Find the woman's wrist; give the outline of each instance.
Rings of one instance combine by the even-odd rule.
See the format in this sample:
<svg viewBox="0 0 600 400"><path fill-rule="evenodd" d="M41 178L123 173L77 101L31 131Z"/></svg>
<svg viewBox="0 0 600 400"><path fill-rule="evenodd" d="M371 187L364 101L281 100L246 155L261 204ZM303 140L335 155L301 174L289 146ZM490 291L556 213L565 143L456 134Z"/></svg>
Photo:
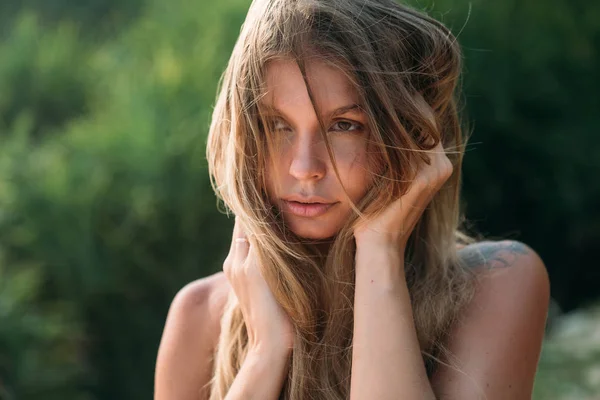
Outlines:
<svg viewBox="0 0 600 400"><path fill-rule="evenodd" d="M357 247L355 258L356 290L362 292L362 288L369 290L380 290L384 288L395 291L400 283L401 286L406 285L404 267L404 250L398 246L394 246L387 244L369 242Z"/></svg>
<svg viewBox="0 0 600 400"><path fill-rule="evenodd" d="M265 343L257 343L249 347L246 359L251 358L253 362L260 360L266 360L274 362L280 362L288 359L291 353L292 349L288 349L280 345L269 344Z"/></svg>
<svg viewBox="0 0 600 400"><path fill-rule="evenodd" d="M288 372L289 360L290 352L275 348L268 348L263 346L250 348L244 361L242 367L238 373L226 397L226 400L257 399L278 399L280 393L286 376Z"/></svg>
<svg viewBox="0 0 600 400"><path fill-rule="evenodd" d="M357 243L355 257L355 262L359 264L363 264L368 267L379 264L383 261L387 261L392 260L397 263L402 264L404 258L405 248L398 244L386 242L367 240ZM404 265L398 265L402 267Z"/></svg>

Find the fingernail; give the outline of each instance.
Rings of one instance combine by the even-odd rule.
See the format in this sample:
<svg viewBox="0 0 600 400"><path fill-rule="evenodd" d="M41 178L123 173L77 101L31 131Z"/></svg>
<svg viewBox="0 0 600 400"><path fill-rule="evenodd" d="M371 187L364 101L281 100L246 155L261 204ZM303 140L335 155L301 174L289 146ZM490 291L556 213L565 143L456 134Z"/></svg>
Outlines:
<svg viewBox="0 0 600 400"><path fill-rule="evenodd" d="M247 239L243 238L236 238L236 242L239 243L246 243L248 242Z"/></svg>

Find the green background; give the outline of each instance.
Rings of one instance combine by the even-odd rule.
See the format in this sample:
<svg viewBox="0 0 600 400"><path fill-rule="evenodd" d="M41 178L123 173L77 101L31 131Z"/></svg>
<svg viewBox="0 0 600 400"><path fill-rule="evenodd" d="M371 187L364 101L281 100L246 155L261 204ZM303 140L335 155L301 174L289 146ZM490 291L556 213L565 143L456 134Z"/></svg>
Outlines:
<svg viewBox="0 0 600 400"><path fill-rule="evenodd" d="M219 270L229 244L232 221L217 212L216 201L209 182L205 158L205 143L217 82L232 49L249 4L246 0L197 1L117 0L24 0L19 2L0 0L0 400L17 399L151 399L155 358L168 307L175 293L186 283ZM463 86L466 102L465 114L474 129L465 160L464 197L472 229L491 237L508 237L526 242L540 254L548 266L556 308L549 321L559 327L545 341L536 387L535 399L584 398L598 392L600 358L591 347L579 355L568 346L600 335L596 314L587 304L597 297L600 280L596 250L600 241L600 186L599 91L600 3L580 0L481 1L441 0L411 3L451 27L466 53ZM576 309L575 318L553 316Z"/></svg>

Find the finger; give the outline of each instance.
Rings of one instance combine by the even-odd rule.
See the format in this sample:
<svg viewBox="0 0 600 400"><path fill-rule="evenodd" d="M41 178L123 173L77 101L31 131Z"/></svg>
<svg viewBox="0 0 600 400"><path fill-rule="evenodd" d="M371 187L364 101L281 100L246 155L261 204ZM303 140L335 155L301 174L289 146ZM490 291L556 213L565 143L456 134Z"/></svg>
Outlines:
<svg viewBox="0 0 600 400"><path fill-rule="evenodd" d="M445 149L443 146L441 139L438 144L434 149L438 158L446 158L447 156Z"/></svg>
<svg viewBox="0 0 600 400"><path fill-rule="evenodd" d="M235 251L235 239L237 236L239 227L238 222L238 218L236 215L234 219L234 224L232 232L232 237L230 245L229 254L229 255L233 255Z"/></svg>
<svg viewBox="0 0 600 400"><path fill-rule="evenodd" d="M436 156L436 169L439 173L439 179L441 184L447 180L452 174L454 169L452 162L445 151L441 142L437 145L435 149L437 153Z"/></svg>
<svg viewBox="0 0 600 400"><path fill-rule="evenodd" d="M421 165L420 167L426 170L436 170L445 164L449 160L444 148L441 139L436 146L427 152L427 155L430 161L429 165L425 166Z"/></svg>
<svg viewBox="0 0 600 400"><path fill-rule="evenodd" d="M246 237L236 237L235 240L235 246L234 265L238 266L238 267L242 265L248 256L250 245Z"/></svg>
<svg viewBox="0 0 600 400"><path fill-rule="evenodd" d="M436 146L428 151L428 156L432 162L434 162L441 157L443 157L447 154L445 154L445 150L443 146L441 139Z"/></svg>
<svg viewBox="0 0 600 400"><path fill-rule="evenodd" d="M241 219L237 216L235 216L234 228L232 234L232 244L231 248L233 249L234 247L234 243L236 238L245 238L246 236Z"/></svg>
<svg viewBox="0 0 600 400"><path fill-rule="evenodd" d="M243 237L243 231L241 227L241 223L238 217L236 216L235 215L234 225L232 233L232 237L229 251L227 257L225 258L231 260L234 258L235 254L236 246L236 241L235 243L236 238Z"/></svg>

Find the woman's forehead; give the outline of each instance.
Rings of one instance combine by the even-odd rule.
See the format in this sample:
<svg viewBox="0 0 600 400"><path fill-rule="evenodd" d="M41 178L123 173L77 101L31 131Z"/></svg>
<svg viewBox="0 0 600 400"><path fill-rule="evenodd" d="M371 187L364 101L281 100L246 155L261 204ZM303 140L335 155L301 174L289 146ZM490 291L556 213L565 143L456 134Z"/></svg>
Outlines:
<svg viewBox="0 0 600 400"><path fill-rule="evenodd" d="M271 61L266 65L265 74L266 92L262 100L264 105L270 108L282 109L296 106L311 101L299 67L295 61L290 59L276 59ZM358 93L354 85L341 68L317 59L313 59L306 62L306 75L314 97L319 106L324 109L329 109L346 105L360 103Z"/></svg>

